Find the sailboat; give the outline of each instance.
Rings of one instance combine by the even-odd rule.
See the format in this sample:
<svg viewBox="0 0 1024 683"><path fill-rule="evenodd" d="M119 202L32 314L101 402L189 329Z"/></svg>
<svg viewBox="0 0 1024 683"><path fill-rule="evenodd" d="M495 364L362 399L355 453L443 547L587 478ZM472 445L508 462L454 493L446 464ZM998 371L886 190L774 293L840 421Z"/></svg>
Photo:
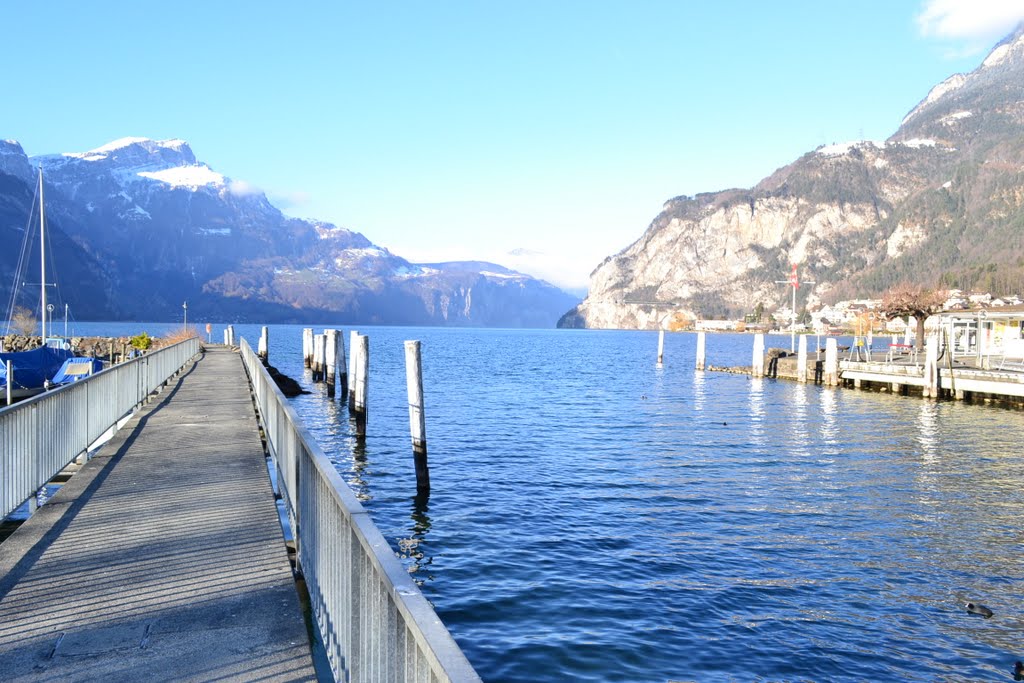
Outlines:
<svg viewBox="0 0 1024 683"><path fill-rule="evenodd" d="M14 399L25 398L42 392L48 387L50 380L60 369L64 362L74 355L65 339L50 339L47 335L47 321L45 216L43 196L43 181L42 168L40 165L38 186L40 215L41 317L41 346L27 351L0 353L0 396L9 395Z"/></svg>

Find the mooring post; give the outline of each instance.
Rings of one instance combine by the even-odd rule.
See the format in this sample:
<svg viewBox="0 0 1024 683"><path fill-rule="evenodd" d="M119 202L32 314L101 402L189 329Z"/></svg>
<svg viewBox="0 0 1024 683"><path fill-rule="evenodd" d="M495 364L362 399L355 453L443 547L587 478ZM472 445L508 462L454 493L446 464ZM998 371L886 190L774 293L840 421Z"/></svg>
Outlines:
<svg viewBox="0 0 1024 683"><path fill-rule="evenodd" d="M327 393L328 397L334 397L335 393L335 379L337 363L337 342L339 335L337 330L331 329L325 329L324 333L325 349L324 361L325 367L325 379L327 386Z"/></svg>
<svg viewBox="0 0 1024 683"><path fill-rule="evenodd" d="M664 329L660 329L659 332L658 344L657 363L657 367L662 367L663 363L664 347L664 340L665 334Z"/></svg>
<svg viewBox="0 0 1024 683"><path fill-rule="evenodd" d="M754 339L752 361L752 377L762 377L764 374L764 365L765 341L763 333L756 333Z"/></svg>
<svg viewBox="0 0 1024 683"><path fill-rule="evenodd" d="M938 342L938 338L933 333L925 342L924 382L923 397L939 398Z"/></svg>
<svg viewBox="0 0 1024 683"><path fill-rule="evenodd" d="M233 325L228 325L228 329L229 343L231 346L235 346L235 334Z"/></svg>
<svg viewBox="0 0 1024 683"><path fill-rule="evenodd" d="M6 360L6 405L12 405L13 401L12 386L13 386L14 378L13 362L10 360Z"/></svg>
<svg viewBox="0 0 1024 683"><path fill-rule="evenodd" d="M322 382L324 378L325 335L321 334L314 334L314 344L312 368L313 382Z"/></svg>
<svg viewBox="0 0 1024 683"><path fill-rule="evenodd" d="M223 343L226 347L228 344L228 331L226 327L223 331Z"/></svg>
<svg viewBox="0 0 1024 683"><path fill-rule="evenodd" d="M304 328L303 331L302 343L303 361L305 368L311 368L313 357L313 328Z"/></svg>
<svg viewBox="0 0 1024 683"><path fill-rule="evenodd" d="M418 495L429 495L430 489L429 472L427 460L427 448L425 432L425 420L421 365L421 358L420 341L414 340L406 340L405 345L407 388L409 407L410 430L414 459Z"/></svg>
<svg viewBox="0 0 1024 683"><path fill-rule="evenodd" d="M360 364L358 358L360 346L358 341L360 334L354 330L350 332L350 364L352 377L348 389L348 404L351 411L355 410L355 393Z"/></svg>
<svg viewBox="0 0 1024 683"><path fill-rule="evenodd" d="M829 337L826 341L825 366L824 369L824 384L830 386L838 385L839 381L838 368L838 353L837 342L834 337Z"/></svg>
<svg viewBox="0 0 1024 683"><path fill-rule="evenodd" d="M356 375L355 406L354 410L356 421L356 437L365 440L366 433L369 357L369 348L368 335L359 335L357 340L358 346L358 363Z"/></svg>
<svg viewBox="0 0 1024 683"><path fill-rule="evenodd" d="M806 383L808 378L807 365L808 360L807 345L807 335L800 335L798 345L797 368L797 382Z"/></svg>
<svg viewBox="0 0 1024 683"><path fill-rule="evenodd" d="M337 336L338 349L337 354L338 366L338 382L342 401L346 400L348 392L348 374L346 360L346 351L343 332L339 330Z"/></svg>
<svg viewBox="0 0 1024 683"><path fill-rule="evenodd" d="M705 370L706 360L706 333L702 331L697 333L696 361L695 365L695 369L699 371Z"/></svg>
<svg viewBox="0 0 1024 683"><path fill-rule="evenodd" d="M258 356L264 365L267 365L269 361L269 333L267 325L261 328L261 333L258 345Z"/></svg>

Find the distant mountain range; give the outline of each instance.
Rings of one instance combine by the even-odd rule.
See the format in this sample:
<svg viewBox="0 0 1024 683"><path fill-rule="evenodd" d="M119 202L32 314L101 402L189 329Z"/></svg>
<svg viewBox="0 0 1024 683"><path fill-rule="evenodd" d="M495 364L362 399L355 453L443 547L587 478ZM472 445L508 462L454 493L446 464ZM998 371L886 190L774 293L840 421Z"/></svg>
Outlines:
<svg viewBox="0 0 1024 683"><path fill-rule="evenodd" d="M998 44L974 72L954 75L938 85L905 117L895 134L884 142L862 141L819 147L750 188L671 198L636 243L604 261L592 272L588 297L559 321L566 327L648 328L663 325L669 316L731 317L752 311L759 302L769 309L789 303L790 291L776 281L786 280L792 263L798 265L800 280L816 283L800 288L801 302L809 289L811 301L877 296L900 281L1003 293L1024 293L1024 26Z"/></svg>
<svg viewBox="0 0 1024 683"><path fill-rule="evenodd" d="M287 217L250 185L227 178L198 161L186 141L125 138L88 152L27 157L18 142L0 140L0 297L9 300L15 266L32 207L38 164L43 167L48 233L61 298L67 301L78 319L174 320L181 317L183 302L188 301L190 319L199 320L372 324L552 327L562 313L580 300L547 283L495 264L478 262L414 264L373 243L361 234L326 223ZM31 286L20 302L32 309L39 295Z"/></svg>

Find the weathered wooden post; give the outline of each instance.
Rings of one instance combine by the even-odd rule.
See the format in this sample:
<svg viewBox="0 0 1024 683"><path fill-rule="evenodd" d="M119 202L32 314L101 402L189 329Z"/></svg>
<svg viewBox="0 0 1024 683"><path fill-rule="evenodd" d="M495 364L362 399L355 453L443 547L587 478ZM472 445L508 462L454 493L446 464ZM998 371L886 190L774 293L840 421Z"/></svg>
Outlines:
<svg viewBox="0 0 1024 683"><path fill-rule="evenodd" d="M754 339L752 361L752 376L756 378L764 376L764 364L765 342L763 333L756 333Z"/></svg>
<svg viewBox="0 0 1024 683"><path fill-rule="evenodd" d="M938 346L938 338L934 334L927 338L925 344L925 359L923 371L924 386L923 389L923 397L938 398L939 394Z"/></svg>
<svg viewBox="0 0 1024 683"><path fill-rule="evenodd" d="M223 331L223 343L226 347L229 343L228 334L228 330L226 327Z"/></svg>
<svg viewBox="0 0 1024 683"><path fill-rule="evenodd" d="M337 336L338 347L337 356L339 366L338 371L338 380L340 392L343 401L346 400L348 389L348 374L346 360L346 351L343 332L339 330Z"/></svg>
<svg viewBox="0 0 1024 683"><path fill-rule="evenodd" d="M325 336L322 334L314 334L314 341L313 350L312 373L314 382L323 382L324 376Z"/></svg>
<svg viewBox="0 0 1024 683"><path fill-rule="evenodd" d="M830 386L835 386L839 384L838 363L838 353L837 342L834 337L829 337L826 341L826 347L824 371L824 384Z"/></svg>
<svg viewBox="0 0 1024 683"><path fill-rule="evenodd" d="M696 362L695 369L699 371L705 370L706 360L706 333L702 331L697 333L697 339Z"/></svg>
<svg viewBox="0 0 1024 683"><path fill-rule="evenodd" d="M359 335L357 342L358 346L356 374L355 402L354 411L356 422L356 437L365 440L366 433L369 357L369 349L368 336Z"/></svg>
<svg viewBox="0 0 1024 683"><path fill-rule="evenodd" d="M420 342L415 340L406 340L405 347L407 386L407 391L409 406L410 431L413 451L417 485L417 493L422 496L429 495L430 489L429 471L427 460L427 448L425 432L425 420L421 365Z"/></svg>
<svg viewBox="0 0 1024 683"><path fill-rule="evenodd" d="M258 345L258 352L257 354L263 364L267 365L269 361L269 333L267 325L261 328L261 333Z"/></svg>
<svg viewBox="0 0 1024 683"><path fill-rule="evenodd" d="M657 366L660 367L663 365L664 346L664 340L665 334L663 329L660 329L659 332L658 345L657 362Z"/></svg>
<svg viewBox="0 0 1024 683"><path fill-rule="evenodd" d="M235 346L235 335L233 325L228 325L227 329L228 329L229 346Z"/></svg>
<svg viewBox="0 0 1024 683"><path fill-rule="evenodd" d="M313 328L304 328L302 340L303 359L304 367L307 368L311 368L313 357Z"/></svg>
<svg viewBox="0 0 1024 683"><path fill-rule="evenodd" d="M13 362L10 360L6 360L6 405L12 405L13 401L12 386L13 388L14 377Z"/></svg>
<svg viewBox="0 0 1024 683"><path fill-rule="evenodd" d="M338 340L339 335L338 330L330 329L324 330L325 350L325 380L327 384L327 393L328 397L334 397L335 393L335 385L337 362Z"/></svg>
<svg viewBox="0 0 1024 683"><path fill-rule="evenodd" d="M807 367L808 358L807 347L807 335L801 335L798 344L797 369L797 382L806 383L808 378Z"/></svg>
<svg viewBox="0 0 1024 683"><path fill-rule="evenodd" d="M355 394L358 374L360 365L358 357L360 346L358 341L360 334L354 330L350 332L350 362L352 378L348 388L349 395L348 400L349 409L354 412L355 406Z"/></svg>

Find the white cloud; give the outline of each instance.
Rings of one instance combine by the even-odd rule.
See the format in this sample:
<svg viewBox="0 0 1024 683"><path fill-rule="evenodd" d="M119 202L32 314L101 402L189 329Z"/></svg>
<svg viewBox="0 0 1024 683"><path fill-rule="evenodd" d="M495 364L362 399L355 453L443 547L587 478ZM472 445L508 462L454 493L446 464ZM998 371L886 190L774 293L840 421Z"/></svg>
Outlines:
<svg viewBox="0 0 1024 683"><path fill-rule="evenodd" d="M228 188L231 193L237 196L244 196L257 195L263 193L260 189L253 185L245 181L239 180L232 180L229 184Z"/></svg>
<svg viewBox="0 0 1024 683"><path fill-rule="evenodd" d="M311 194L301 191L276 191L268 194L268 198L270 202L281 210L285 212L293 211L311 203Z"/></svg>
<svg viewBox="0 0 1024 683"><path fill-rule="evenodd" d="M925 36L966 43L965 51L976 52L991 48L994 42L1006 36L1024 19L1024 0L925 0L916 19L921 33Z"/></svg>

